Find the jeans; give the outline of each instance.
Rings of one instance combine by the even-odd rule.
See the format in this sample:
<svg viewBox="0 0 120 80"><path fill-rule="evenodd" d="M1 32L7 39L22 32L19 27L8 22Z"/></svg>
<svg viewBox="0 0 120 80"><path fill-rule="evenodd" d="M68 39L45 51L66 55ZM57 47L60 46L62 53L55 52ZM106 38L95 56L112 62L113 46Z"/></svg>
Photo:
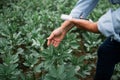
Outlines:
<svg viewBox="0 0 120 80"><path fill-rule="evenodd" d="M97 53L98 57L97 64L96 72L94 80L110 80L114 70L115 64L117 64L120 60L120 42L118 42L110 38L107 38L99 48Z"/></svg>

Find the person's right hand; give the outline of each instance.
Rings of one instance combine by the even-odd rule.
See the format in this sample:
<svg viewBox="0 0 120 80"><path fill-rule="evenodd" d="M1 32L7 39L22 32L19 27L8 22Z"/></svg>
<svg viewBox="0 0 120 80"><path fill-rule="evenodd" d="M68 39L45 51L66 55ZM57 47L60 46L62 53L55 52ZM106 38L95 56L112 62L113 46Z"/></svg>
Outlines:
<svg viewBox="0 0 120 80"><path fill-rule="evenodd" d="M48 39L47 45L50 46L48 45L53 45L54 47L58 47L60 43L63 39L66 34L66 31L60 27L56 29L55 29L47 39Z"/></svg>

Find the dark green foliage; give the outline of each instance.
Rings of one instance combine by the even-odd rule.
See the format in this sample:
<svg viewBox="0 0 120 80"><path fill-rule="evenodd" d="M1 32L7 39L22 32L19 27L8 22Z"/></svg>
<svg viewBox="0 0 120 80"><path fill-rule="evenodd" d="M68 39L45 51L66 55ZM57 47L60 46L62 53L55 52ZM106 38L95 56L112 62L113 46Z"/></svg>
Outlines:
<svg viewBox="0 0 120 80"><path fill-rule="evenodd" d="M69 32L58 48L54 48L53 46L47 47L46 43L46 39L54 29L60 26L63 21L59 18L62 13L69 14L71 10L74 6L77 0L72 1L68 0L0 0L0 80L79 80L79 78L85 78L89 75L91 74L91 70L96 67L95 66L96 52L98 46L101 44L102 40L100 35L97 35L92 33L74 29ZM95 21L97 21L100 16L107 11L107 10L110 5L111 4L104 4L102 3L107 3L101 1L97 7L92 13L89 17ZM116 67L116 72L117 76L113 76L114 79L117 79L119 76L119 69L120 68Z"/></svg>

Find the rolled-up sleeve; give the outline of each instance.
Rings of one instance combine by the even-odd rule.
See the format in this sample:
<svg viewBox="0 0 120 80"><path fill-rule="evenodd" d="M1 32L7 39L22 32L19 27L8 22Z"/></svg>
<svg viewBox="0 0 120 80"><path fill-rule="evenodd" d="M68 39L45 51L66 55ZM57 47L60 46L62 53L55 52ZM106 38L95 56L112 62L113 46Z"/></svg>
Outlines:
<svg viewBox="0 0 120 80"><path fill-rule="evenodd" d="M101 33L107 37L108 37L112 36L115 40L120 41L120 8L118 8L118 9L114 11L110 9L110 10L99 19L97 25L98 25L98 29Z"/></svg>
<svg viewBox="0 0 120 80"><path fill-rule="evenodd" d="M110 9L107 13L102 16L98 21L98 29L101 33L107 37L113 35L114 31L112 19L112 10Z"/></svg>
<svg viewBox="0 0 120 80"><path fill-rule="evenodd" d="M81 15L83 18L86 18L90 12L91 12L98 2L100 0L79 0L76 5L72 10L70 14L72 17L77 18L79 19Z"/></svg>

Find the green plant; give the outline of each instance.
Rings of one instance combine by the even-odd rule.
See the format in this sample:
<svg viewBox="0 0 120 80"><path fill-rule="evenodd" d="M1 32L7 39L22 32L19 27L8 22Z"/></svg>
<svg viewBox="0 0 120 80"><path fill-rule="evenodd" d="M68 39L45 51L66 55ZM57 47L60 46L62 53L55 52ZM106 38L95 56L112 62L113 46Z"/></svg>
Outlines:
<svg viewBox="0 0 120 80"><path fill-rule="evenodd" d="M53 46L49 46L49 48L46 44L47 40L46 39L54 29L60 26L63 21L59 18L62 13L69 14L71 10L75 4L77 0L70 1L68 0L14 0L0 0L0 80L71 80L86 79L89 74L90 77L92 69L94 69L96 58L96 53L97 47L101 44L102 40L100 35L96 35L92 33L87 32L80 30L76 30L76 28L72 29L66 36L58 48L54 48ZM90 15L89 18L90 18L94 21L97 21L100 16L107 11L110 4L102 4L107 2L105 1L107 0L103 1L100 1L99 5L98 5ZM119 78L119 64L117 68L116 66L116 71L114 76L112 77L115 79ZM116 6L112 6L115 7L116 9Z"/></svg>

